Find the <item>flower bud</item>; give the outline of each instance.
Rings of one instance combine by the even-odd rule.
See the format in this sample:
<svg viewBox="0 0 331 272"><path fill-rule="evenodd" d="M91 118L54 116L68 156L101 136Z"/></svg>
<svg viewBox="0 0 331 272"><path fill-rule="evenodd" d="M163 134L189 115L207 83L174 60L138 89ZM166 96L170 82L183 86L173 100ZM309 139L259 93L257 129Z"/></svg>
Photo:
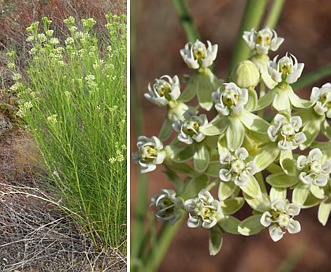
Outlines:
<svg viewBox="0 0 331 272"><path fill-rule="evenodd" d="M260 79L260 73L257 67L252 61L248 60L245 60L240 62L234 70L232 76L233 81L240 87L243 88L255 87L258 83Z"/></svg>

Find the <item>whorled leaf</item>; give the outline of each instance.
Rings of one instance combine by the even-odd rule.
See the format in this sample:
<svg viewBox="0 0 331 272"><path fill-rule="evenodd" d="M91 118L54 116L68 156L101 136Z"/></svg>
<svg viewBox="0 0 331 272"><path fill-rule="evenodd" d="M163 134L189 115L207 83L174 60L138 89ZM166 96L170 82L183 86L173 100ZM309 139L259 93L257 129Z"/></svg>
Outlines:
<svg viewBox="0 0 331 272"><path fill-rule="evenodd" d="M271 202L277 199L286 199L287 192L286 188L279 188L271 187L269 195L270 195L270 200Z"/></svg>
<svg viewBox="0 0 331 272"><path fill-rule="evenodd" d="M241 209L245 202L245 201L243 197L235 197L237 198L232 198L226 199L221 202L221 206L223 213L227 215L232 214Z"/></svg>
<svg viewBox="0 0 331 272"><path fill-rule="evenodd" d="M267 194L263 193L260 198L257 198L249 196L245 194L244 193L244 197L248 205L254 210L262 213L270 208L270 200Z"/></svg>
<svg viewBox="0 0 331 272"><path fill-rule="evenodd" d="M290 176L282 172L278 173L277 173L269 175L266 179L267 182L272 186L278 188L288 188L294 185L298 182L298 177L296 176Z"/></svg>
<svg viewBox="0 0 331 272"><path fill-rule="evenodd" d="M240 225L240 220L232 216L227 216L219 222L220 227L227 233L235 234L239 234L238 229L239 223Z"/></svg>
<svg viewBox="0 0 331 272"><path fill-rule="evenodd" d="M307 185L301 183L297 185L293 190L292 198L292 202L297 204L301 206L303 206L303 205L307 199L308 196L310 191Z"/></svg>
<svg viewBox="0 0 331 272"><path fill-rule="evenodd" d="M194 169L200 173L204 172L208 167L209 165L210 158L210 154L209 150L207 146L201 143L200 143L196 145L196 151L193 156L193 163Z"/></svg>
<svg viewBox="0 0 331 272"><path fill-rule="evenodd" d="M274 143L273 143L266 145L262 148L260 150L254 158L253 160L260 171L264 170L267 167L273 163L277 158L280 152L280 151Z"/></svg>
<svg viewBox="0 0 331 272"><path fill-rule="evenodd" d="M184 199L187 199L196 197L201 190L202 189L206 187L209 180L207 175L201 175L196 177L195 177L185 183L182 195Z"/></svg>
<svg viewBox="0 0 331 272"><path fill-rule="evenodd" d="M318 210L318 219L320 223L324 226L325 226L327 222L330 215L331 209L331 200L329 197L322 202L320 204Z"/></svg>
<svg viewBox="0 0 331 272"><path fill-rule="evenodd" d="M245 185L241 186L240 187L243 192L248 195L252 197L259 198L262 196L261 188L260 188L259 184L253 175L248 177L248 181Z"/></svg>
<svg viewBox="0 0 331 272"><path fill-rule="evenodd" d="M234 183L233 181L225 182L221 181L219 187L218 193L218 197L220 201L224 200L230 197L235 191L237 187Z"/></svg>
<svg viewBox="0 0 331 272"><path fill-rule="evenodd" d="M209 254L213 256L214 256L221 250L222 244L223 235L220 229L214 227L209 230Z"/></svg>
<svg viewBox="0 0 331 272"><path fill-rule="evenodd" d="M227 148L232 151L236 150L242 146L244 140L245 132L244 128L241 122L238 118L228 118L229 124L226 131L226 138Z"/></svg>
<svg viewBox="0 0 331 272"><path fill-rule="evenodd" d="M247 218L240 223L238 227L238 232L243 235L248 236L250 236L256 234L260 232L264 229L264 226L261 225L260 220L262 215L260 214L258 215L253 215Z"/></svg>

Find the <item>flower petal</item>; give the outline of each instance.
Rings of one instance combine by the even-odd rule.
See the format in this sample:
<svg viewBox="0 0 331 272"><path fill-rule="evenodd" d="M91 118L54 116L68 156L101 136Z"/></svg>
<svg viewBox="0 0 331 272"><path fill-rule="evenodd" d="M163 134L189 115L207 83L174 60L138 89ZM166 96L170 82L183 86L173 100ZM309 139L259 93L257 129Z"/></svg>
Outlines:
<svg viewBox="0 0 331 272"><path fill-rule="evenodd" d="M291 218L288 226L287 229L290 234L294 234L300 232L301 230L301 226L299 222L295 220L292 219Z"/></svg>
<svg viewBox="0 0 331 272"><path fill-rule="evenodd" d="M274 242L276 242L280 240L283 236L284 234L282 230L279 226L273 225L272 224L269 228L269 232L270 236Z"/></svg>

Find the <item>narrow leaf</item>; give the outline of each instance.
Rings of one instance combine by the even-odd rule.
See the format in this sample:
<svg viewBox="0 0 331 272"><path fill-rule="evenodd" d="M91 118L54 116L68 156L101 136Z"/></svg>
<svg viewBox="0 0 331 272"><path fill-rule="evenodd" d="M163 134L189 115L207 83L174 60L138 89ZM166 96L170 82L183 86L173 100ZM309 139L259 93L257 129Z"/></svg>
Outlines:
<svg viewBox="0 0 331 272"><path fill-rule="evenodd" d="M253 209L259 212L263 212L269 210L270 206L270 201L269 197L265 194L261 194L263 195L259 198L251 197L245 194L244 195L245 199L248 205Z"/></svg>
<svg viewBox="0 0 331 272"><path fill-rule="evenodd" d="M278 188L286 188L290 187L294 185L298 182L298 178L295 176L290 176L282 172L279 173L273 174L272 174L267 177L266 180L271 186Z"/></svg>
<svg viewBox="0 0 331 272"><path fill-rule="evenodd" d="M259 198L263 195L262 194L259 184L255 178L254 176L249 176L249 180L245 185L241 186L240 187L243 192L252 197Z"/></svg>
<svg viewBox="0 0 331 272"><path fill-rule="evenodd" d="M225 232L233 234L239 234L238 229L239 223L240 225L240 220L232 216L225 216L227 217L219 222L219 223L221 227Z"/></svg>
<svg viewBox="0 0 331 272"><path fill-rule="evenodd" d="M243 197L235 197L237 198L233 198L227 199L221 202L221 206L223 213L228 215L231 214L232 214L239 210L244 205L245 201Z"/></svg>
<svg viewBox="0 0 331 272"><path fill-rule="evenodd" d="M210 158L210 154L209 150L207 146L203 144L199 144L198 146L197 144L197 149L194 155L193 156L193 163L194 169L200 173L204 172L207 168L209 164Z"/></svg>
<svg viewBox="0 0 331 272"><path fill-rule="evenodd" d="M172 125L171 121L167 118L166 118L163 123L158 137L161 141L162 142L166 141L170 136L173 131Z"/></svg>
<svg viewBox="0 0 331 272"><path fill-rule="evenodd" d="M284 199L282 200L286 199L286 197L287 193L286 188L278 188L272 187L270 190L270 200L273 201L277 199Z"/></svg>
<svg viewBox="0 0 331 272"><path fill-rule="evenodd" d="M292 202L302 206L305 202L307 198L309 193L309 190L306 185L300 184L294 188L292 198Z"/></svg>
<svg viewBox="0 0 331 272"><path fill-rule="evenodd" d="M238 228L238 232L243 235L248 236L256 234L262 231L265 228L261 225L260 220L262 215L253 215L247 218L239 224Z"/></svg>
<svg viewBox="0 0 331 272"><path fill-rule="evenodd" d="M209 251L210 255L214 256L221 250L222 244L222 233L219 229L215 228L213 228L209 230Z"/></svg>
<svg viewBox="0 0 331 272"><path fill-rule="evenodd" d="M205 175L201 175L199 176L194 178L188 181L185 185L183 194L183 198L186 199L192 198L197 196L201 189L205 188L209 180L207 176Z"/></svg>
<svg viewBox="0 0 331 272"><path fill-rule="evenodd" d="M226 131L226 138L227 146L229 150L233 151L241 147L243 143L245 134L244 128L241 122L238 118L229 118L229 124Z"/></svg>
<svg viewBox="0 0 331 272"><path fill-rule="evenodd" d="M322 202L319 207L318 212L318 219L320 223L324 226L325 226L328 220L331 210L331 201L329 197L328 199Z"/></svg>
<svg viewBox="0 0 331 272"><path fill-rule="evenodd" d="M232 195L237 187L234 183L233 181L225 182L221 181L220 186L219 184L218 197L220 201L221 201L228 198L228 197Z"/></svg>
<svg viewBox="0 0 331 272"><path fill-rule="evenodd" d="M262 148L261 149L258 153L253 160L257 166L260 171L264 170L267 167L274 162L277 158L280 152L280 150L273 144L269 144Z"/></svg>

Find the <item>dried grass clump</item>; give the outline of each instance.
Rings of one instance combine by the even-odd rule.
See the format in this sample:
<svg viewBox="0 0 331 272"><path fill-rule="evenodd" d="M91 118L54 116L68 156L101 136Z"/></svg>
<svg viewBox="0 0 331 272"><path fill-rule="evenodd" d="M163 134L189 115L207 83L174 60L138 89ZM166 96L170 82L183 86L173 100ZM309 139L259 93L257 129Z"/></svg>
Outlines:
<svg viewBox="0 0 331 272"><path fill-rule="evenodd" d="M116 249L112 251L108 252L95 247L87 235L84 235L76 223L59 209L61 203L56 201L45 193L36 188L24 186L16 186L0 183L0 271L43 271L47 272L72 271L78 272L82 271L126 271L126 259Z"/></svg>

